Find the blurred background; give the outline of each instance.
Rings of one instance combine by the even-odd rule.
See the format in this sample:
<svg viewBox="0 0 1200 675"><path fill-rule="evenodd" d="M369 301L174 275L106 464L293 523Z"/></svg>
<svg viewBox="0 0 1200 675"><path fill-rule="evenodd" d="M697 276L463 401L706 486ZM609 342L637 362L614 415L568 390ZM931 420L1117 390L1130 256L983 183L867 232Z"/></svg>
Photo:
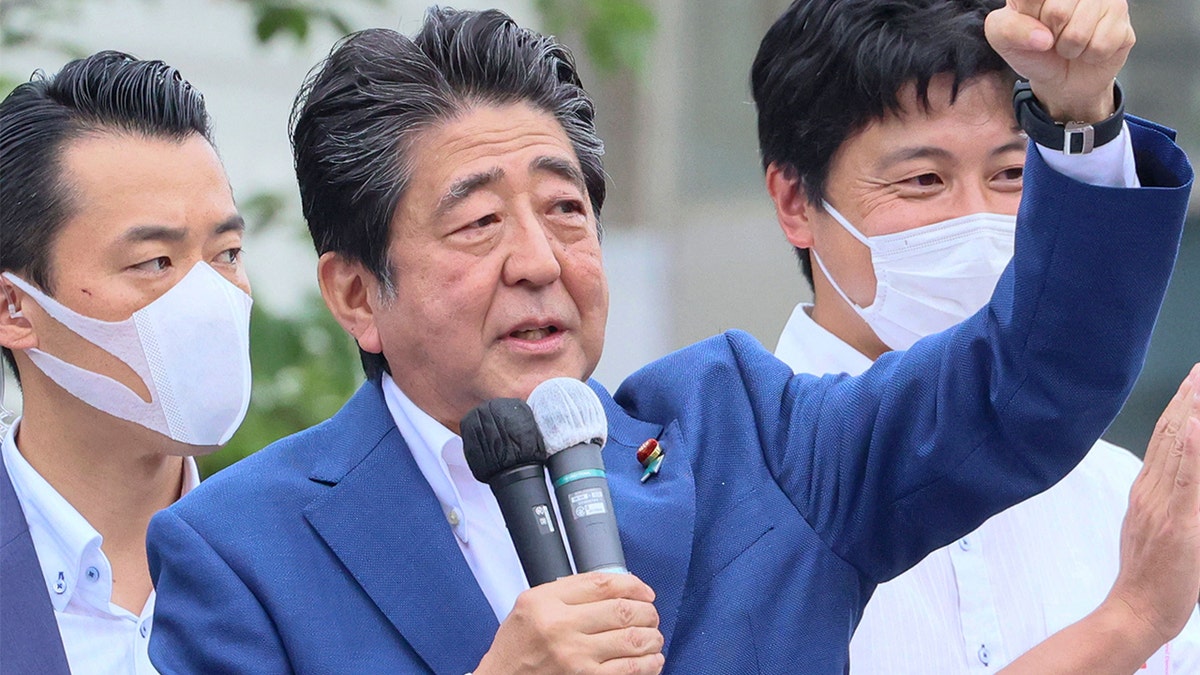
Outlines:
<svg viewBox="0 0 1200 675"><path fill-rule="evenodd" d="M493 0L447 3L462 8L500 7L523 25L556 34L576 52L587 87L596 99L610 182L603 218L611 303L606 350L595 377L612 389L638 365L727 328L745 328L772 349L793 306L809 296L792 251L780 232L762 182L748 80L749 65L765 30L788 3L784 0ZM410 35L420 24L426 0L76 0L0 0L0 96L38 69L54 73L68 60L102 49L116 49L172 63L204 93L213 118L218 147L250 229L245 256L256 294L251 339L255 381L250 415L226 449L200 461L206 476L280 437L329 417L359 385L361 372L353 345L324 309L315 285L315 257L300 214L286 132L291 102L305 76L343 34L366 27L392 27ZM1200 158L1200 0L1149 0L1131 3L1138 43L1122 78L1131 112L1176 128L1192 159ZM1179 261L1146 367L1133 396L1106 438L1141 454L1158 415L1191 364L1200 358L1200 191L1196 191ZM19 394L10 378L3 404L19 411Z"/></svg>

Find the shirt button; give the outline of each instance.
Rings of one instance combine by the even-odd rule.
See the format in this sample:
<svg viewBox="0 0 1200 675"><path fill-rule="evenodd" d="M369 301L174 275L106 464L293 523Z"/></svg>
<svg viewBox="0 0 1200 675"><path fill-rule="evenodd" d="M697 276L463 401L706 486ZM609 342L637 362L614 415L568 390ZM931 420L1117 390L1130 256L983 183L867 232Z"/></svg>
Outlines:
<svg viewBox="0 0 1200 675"><path fill-rule="evenodd" d="M99 571L96 567L92 566L86 569L86 575L87 579L94 582L99 578Z"/></svg>
<svg viewBox="0 0 1200 675"><path fill-rule="evenodd" d="M149 630L148 624L144 621L140 626L139 631L142 638L146 638L148 636Z"/></svg>
<svg viewBox="0 0 1200 675"><path fill-rule="evenodd" d="M961 550L966 551L971 551L971 543L969 539L964 537L959 542L959 546Z"/></svg>
<svg viewBox="0 0 1200 675"><path fill-rule="evenodd" d="M447 519L449 523L453 527L457 527L461 521L459 513L457 509L451 509L447 514Z"/></svg>
<svg viewBox="0 0 1200 675"><path fill-rule="evenodd" d="M989 665L990 658L990 654L986 646L987 645L981 645L978 651L978 658L981 663L985 666Z"/></svg>

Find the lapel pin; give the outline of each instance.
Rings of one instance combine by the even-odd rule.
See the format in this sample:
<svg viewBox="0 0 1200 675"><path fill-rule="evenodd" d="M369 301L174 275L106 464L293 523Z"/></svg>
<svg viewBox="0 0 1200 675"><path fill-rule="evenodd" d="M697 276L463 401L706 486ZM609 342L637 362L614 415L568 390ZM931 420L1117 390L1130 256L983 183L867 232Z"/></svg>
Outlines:
<svg viewBox="0 0 1200 675"><path fill-rule="evenodd" d="M643 466L644 471L640 479L643 483L659 472L665 454L662 445L655 439L651 438L644 442L638 450L636 455L638 462Z"/></svg>

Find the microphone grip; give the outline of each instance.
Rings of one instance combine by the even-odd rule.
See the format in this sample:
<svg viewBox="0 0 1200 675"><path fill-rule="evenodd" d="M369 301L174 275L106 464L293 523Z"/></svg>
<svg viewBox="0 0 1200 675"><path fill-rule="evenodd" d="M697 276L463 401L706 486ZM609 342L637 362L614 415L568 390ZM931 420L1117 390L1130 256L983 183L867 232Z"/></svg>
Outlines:
<svg viewBox="0 0 1200 675"><path fill-rule="evenodd" d="M626 573L627 569L599 445L584 443L549 456L547 463L554 486L561 516L576 568L580 573L595 571Z"/></svg>
<svg viewBox="0 0 1200 675"><path fill-rule="evenodd" d="M544 467L539 464L530 464L499 472L489 483L496 498L530 587L573 574L561 536L558 530L546 485Z"/></svg>

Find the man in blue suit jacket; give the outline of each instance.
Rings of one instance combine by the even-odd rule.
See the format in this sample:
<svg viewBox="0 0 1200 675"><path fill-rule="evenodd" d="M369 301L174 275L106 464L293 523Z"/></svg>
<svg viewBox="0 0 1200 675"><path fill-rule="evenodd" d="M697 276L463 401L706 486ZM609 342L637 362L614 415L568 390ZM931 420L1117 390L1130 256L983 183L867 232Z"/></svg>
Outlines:
<svg viewBox="0 0 1200 675"><path fill-rule="evenodd" d="M599 357L607 305L596 219L605 192L591 105L563 48L498 14L433 10L413 41L386 30L365 31L344 41L304 87L294 115L293 142L305 216L321 258L317 271L327 305L359 345L369 380L336 416L229 468L153 520L148 540L159 597L151 656L161 672L604 672L843 672L849 638L873 589L990 515L1052 484L1075 464L1116 413L1138 372L1176 250L1192 172L1185 158L1162 128L1131 120L1129 131L1145 189L1095 188L1059 173L1030 151L1015 258L987 309L954 329L882 358L860 378L797 376L743 332L723 334L651 364L629 378L613 396L594 383L610 424L604 457L630 576L572 576L511 596L511 545L481 545L499 527L471 497L480 487L455 476L458 421L473 406L497 396L523 396L548 376L589 376ZM1050 90L1030 72L1049 110L1096 122L1115 113L1111 82L1129 45L1099 40L1079 80ZM653 437L667 450L661 473L643 484L636 448ZM1025 39L1012 29L992 42L1015 53ZM987 64L962 64L964 80L987 73Z"/></svg>

